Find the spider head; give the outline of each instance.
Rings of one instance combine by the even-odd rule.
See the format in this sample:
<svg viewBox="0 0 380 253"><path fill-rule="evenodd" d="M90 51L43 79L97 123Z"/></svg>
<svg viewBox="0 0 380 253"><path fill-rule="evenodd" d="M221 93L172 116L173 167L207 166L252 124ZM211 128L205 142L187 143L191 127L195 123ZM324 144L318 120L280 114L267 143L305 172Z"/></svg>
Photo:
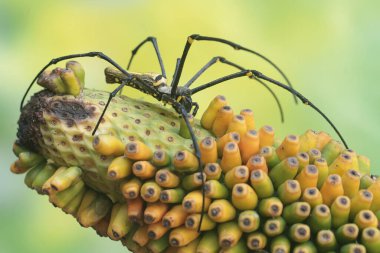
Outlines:
<svg viewBox="0 0 380 253"><path fill-rule="evenodd" d="M185 108L187 112L190 112L192 108L193 104L192 100L190 96L182 96L180 100L180 102Z"/></svg>

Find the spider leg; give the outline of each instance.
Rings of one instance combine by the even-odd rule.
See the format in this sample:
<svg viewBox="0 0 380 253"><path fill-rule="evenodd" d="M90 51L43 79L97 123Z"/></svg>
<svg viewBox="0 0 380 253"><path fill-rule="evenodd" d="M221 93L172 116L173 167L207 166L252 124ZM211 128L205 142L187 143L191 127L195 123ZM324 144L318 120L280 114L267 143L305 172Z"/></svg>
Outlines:
<svg viewBox="0 0 380 253"><path fill-rule="evenodd" d="M219 62L229 65L236 68L240 70L246 69L228 60L223 57L218 56L213 58L195 74L184 86L185 87L190 87L195 80L201 75L209 68L216 63ZM273 91L267 84L253 76L249 78L256 80L257 81L265 87L272 95L276 101L280 114L281 122L284 123L284 115L282 106L277 96Z"/></svg>
<svg viewBox="0 0 380 253"><path fill-rule="evenodd" d="M166 74L163 62L159 49L157 41L158 40L154 37L150 37L152 36L148 37L143 41L134 49L132 50L132 54L129 61L127 68L128 71L132 63L132 61L134 57L137 53L140 48L147 42L151 42L153 46L155 51L160 65L161 71L162 76L166 78Z"/></svg>
<svg viewBox="0 0 380 253"><path fill-rule="evenodd" d="M192 102L192 107L194 107L192 115L195 117L199 109L199 104L196 102Z"/></svg>
<svg viewBox="0 0 380 253"><path fill-rule="evenodd" d="M219 56L215 56L217 57L214 57L199 70L191 79L187 82L183 86L188 88L189 87L208 69L216 63L219 62L224 63L228 65L230 65L239 69L241 69L241 67L231 62L230 62L223 57Z"/></svg>
<svg viewBox="0 0 380 253"><path fill-rule="evenodd" d="M191 93L194 94L202 90L215 85L223 82L229 80L237 78L244 76L248 76L249 77L253 76L259 79L265 80L275 85L284 89L298 97L305 105L309 105L311 107L316 111L327 121L337 134L343 143L348 150L348 146L345 141L343 137L339 131L328 117L317 107L313 103L300 93L289 86L288 86L265 75L258 71L254 70L243 70L238 72L228 75L222 77L215 80L202 85L191 90Z"/></svg>
<svg viewBox="0 0 380 253"><path fill-rule="evenodd" d="M279 100L277 96L274 92L266 83L259 79L255 77L250 77L250 79L254 79L264 86L264 87L268 89L268 90L272 95L276 101L277 104L279 109L281 121L283 124L285 120L284 118L284 114L283 109Z"/></svg>
<svg viewBox="0 0 380 253"><path fill-rule="evenodd" d="M205 203L205 197L204 184L205 180L204 176L202 172L201 155L200 149L193 129L188 119L188 114L184 106L181 104L175 101L173 101L173 106L178 109L175 109L180 112L182 117L184 118L186 125L190 133L194 148L196 157L197 157L198 163L199 166L198 171L200 174L202 182L202 188L201 186L202 196L202 209L199 226L198 227L198 232L200 232L200 230L203 219Z"/></svg>
<svg viewBox="0 0 380 253"><path fill-rule="evenodd" d="M177 74L178 68L179 68L180 60L182 59L178 58L177 58L174 72L173 76L173 80L171 81L173 82L174 79ZM172 82L171 86L173 85L173 83Z"/></svg>
<svg viewBox="0 0 380 253"><path fill-rule="evenodd" d="M281 75L285 80L288 85L292 88L292 86L288 78L287 77L279 67L273 62L269 59L263 55L257 52L252 50L230 41L224 39L213 37L204 36L196 34L193 34L188 37L185 45L179 66L177 75L175 75L175 77L172 83L172 88L171 95L174 99L179 81L187 55L194 40L199 41L212 41L228 45L232 47L236 50L240 50L248 52L253 54L261 58L266 61L276 69ZM293 94L296 103L297 103L297 99L295 94Z"/></svg>
<svg viewBox="0 0 380 253"><path fill-rule="evenodd" d="M127 80L125 81L124 81L113 91L109 94L109 97L107 102L101 114L92 133L92 137L94 135L98 128L109 105L113 97L115 97L120 90L127 84L128 80ZM132 79L131 77L130 79Z"/></svg>
<svg viewBox="0 0 380 253"><path fill-rule="evenodd" d="M76 54L72 54L52 59L52 60L41 69L32 81L26 91L21 101L20 107L20 111L21 111L26 97L32 87L34 83L37 79L48 67L61 61L74 58L89 57L98 57L106 61L111 64L124 74L127 76L131 76L131 74L122 68L122 67L109 57L101 52L87 52L89 53Z"/></svg>

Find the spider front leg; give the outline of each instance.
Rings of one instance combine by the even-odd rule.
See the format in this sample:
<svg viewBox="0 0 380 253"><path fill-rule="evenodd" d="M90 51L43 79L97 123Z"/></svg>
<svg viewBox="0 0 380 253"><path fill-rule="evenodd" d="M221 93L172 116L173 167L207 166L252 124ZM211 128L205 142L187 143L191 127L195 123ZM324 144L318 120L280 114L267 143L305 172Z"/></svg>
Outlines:
<svg viewBox="0 0 380 253"><path fill-rule="evenodd" d="M189 131L191 139L192 139L193 145L198 162L198 171L200 174L201 179L202 183L201 189L202 193L202 209L199 226L198 227L198 232L200 232L201 227L205 210L205 192L204 187L205 179L202 170L201 154L197 139L196 138L194 131L188 119L188 113L183 105L173 100L172 104L176 111L180 112L181 116L182 116Z"/></svg>
<svg viewBox="0 0 380 253"><path fill-rule="evenodd" d="M147 42L151 42L153 46L156 53L156 55L158 59L161 70L161 72L162 76L166 78L166 74L163 62L159 49L157 41L158 40L154 37L150 36L148 37L132 50L132 54L129 61L127 68L128 71L130 68L134 57L137 53L140 48Z"/></svg>
<svg viewBox="0 0 380 253"><path fill-rule="evenodd" d="M75 58L88 57L98 57L106 61L112 65L120 71L127 76L131 76L131 74L122 68L122 67L109 57L101 52L87 52L89 53L77 54L72 54L52 59L52 60L41 69L32 81L26 91L21 101L20 107L20 111L21 111L26 97L35 82L38 78L48 67L61 61Z"/></svg>
<svg viewBox="0 0 380 253"><path fill-rule="evenodd" d="M191 90L191 94L194 94L207 88L229 80L245 76L249 77L253 76L259 79L265 80L275 85L284 89L293 94L302 101L305 105L309 105L311 107L321 115L329 124L334 130L337 134L343 143L348 150L348 146L345 141L343 137L339 131L328 117L317 107L313 103L300 93L292 88L284 84L265 75L258 71L254 70L243 70L233 74L224 76L215 80L202 85Z"/></svg>
<svg viewBox="0 0 380 253"><path fill-rule="evenodd" d="M228 60L223 57L218 56L213 58L196 73L196 74L183 86L187 88L191 86L197 78L213 65L218 62L231 66L240 70L246 69ZM284 115L283 111L282 106L277 96L274 92L267 84L253 76L249 78L257 81L265 87L271 93L275 100L279 109L280 114L281 122L284 123Z"/></svg>
<svg viewBox="0 0 380 253"><path fill-rule="evenodd" d="M194 41L211 41L231 46L236 50L240 50L248 52L255 55L264 60L274 67L281 75L285 80L288 86L292 88L292 86L288 78L278 66L268 58L261 54L255 51L242 46L238 44L221 38L204 36L197 34L193 34L187 38L186 42L178 69L177 73L174 78L172 84L172 89L171 94L172 98L175 98L177 88L181 75L186 58L191 46ZM297 99L295 94L293 94L295 102L297 103Z"/></svg>
<svg viewBox="0 0 380 253"><path fill-rule="evenodd" d="M99 126L110 103L113 97L115 97L117 94L127 83L129 81L133 78L132 77L128 80L124 81L113 91L109 94L109 97L107 102L100 116L92 133L92 137L95 134Z"/></svg>

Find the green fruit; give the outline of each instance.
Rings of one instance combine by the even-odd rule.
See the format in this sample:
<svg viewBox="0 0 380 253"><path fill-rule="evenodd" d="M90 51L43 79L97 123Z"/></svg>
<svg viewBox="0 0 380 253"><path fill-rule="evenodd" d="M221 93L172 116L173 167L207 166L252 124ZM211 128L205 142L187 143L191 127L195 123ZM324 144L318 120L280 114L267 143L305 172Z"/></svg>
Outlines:
<svg viewBox="0 0 380 253"><path fill-rule="evenodd" d="M180 121L176 113L160 105L139 101L123 96L114 98L103 118L103 122L97 130L96 135L92 137L92 132L108 98L108 93L104 92L84 89L80 99L69 95L55 96L52 92L45 90L35 94L24 108L20 117L18 134L21 146L34 151L46 158L52 159L57 166L76 166L81 168L84 172L83 180L94 189L105 193L114 200L121 199L121 195L116 193L119 186L118 182L111 182L106 174L108 166L114 157L101 155L94 150L93 143L94 137L101 134L114 136L121 140L124 145L131 140L143 140L151 150L161 149L166 151L171 158L179 150L192 151L192 140L183 138L179 134ZM201 139L213 135L200 127L197 120L194 125L196 137Z"/></svg>
<svg viewBox="0 0 380 253"><path fill-rule="evenodd" d="M377 228L380 215L380 181L368 175L357 174L354 187L350 177L344 174L339 182L343 185L340 190L332 192L323 187L331 171L342 173L353 168L368 172L370 163L365 156L357 155L353 150L345 150L339 142L310 131L301 136L290 135L295 140L301 140L295 147L281 151L285 144L274 140L273 135L266 139L262 136L263 145L246 145L240 141L248 126L237 126L234 120L242 118L233 114L226 101L215 107L215 99L203 118L203 128L197 119L190 119L199 143L212 143L201 147L201 168L184 122L172 108L149 103L119 95L113 98L95 135L92 132L109 96L106 92L83 89L84 71L78 63L71 62L65 75L44 75L49 79L42 83L49 89L36 93L23 109L20 117L18 139L12 149L18 159L13 165L13 172L20 173L27 171L24 184L40 193L48 194L50 202L75 217L82 226L94 228L99 235L119 240L133 252L199 253L267 251L276 253L290 252L377 252L380 245L380 233ZM246 154L261 155L266 166L251 166L241 162L248 160ZM218 152L232 143L222 139L230 135L237 135L229 152ZM312 182L305 175L307 168L316 175ZM341 157L352 156L349 165L342 163ZM227 108L229 115L223 115L218 110ZM337 181L329 181L332 188ZM249 122L240 120L240 124Z"/></svg>

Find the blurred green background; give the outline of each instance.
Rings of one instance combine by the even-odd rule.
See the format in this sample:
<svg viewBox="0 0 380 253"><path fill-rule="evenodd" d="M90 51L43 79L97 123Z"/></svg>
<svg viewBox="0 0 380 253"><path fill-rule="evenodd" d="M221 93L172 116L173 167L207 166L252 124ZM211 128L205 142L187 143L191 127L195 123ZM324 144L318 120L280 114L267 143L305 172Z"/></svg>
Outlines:
<svg viewBox="0 0 380 253"><path fill-rule="evenodd" d="M15 158L11 152L11 146L16 137L19 104L26 87L34 76L51 58L72 53L92 51L102 51L125 67L131 51L140 41L151 35L157 37L167 70L171 77L176 58L180 56L187 36L194 33L226 38L263 53L279 65L287 74L297 89L312 101L330 117L343 134L351 148L372 158L373 173L380 173L377 146L380 142L380 136L377 132L380 124L379 68L380 64L380 19L378 13L380 2L376 1L220 1L204 1L200 0L184 1L111 0L105 1L38 1L0 0L0 117L2 121L0 128L1 171L0 176L0 252L127 252L120 243L97 237L93 230L81 228L73 218L52 207L46 198L38 195L24 186L22 176L11 175L8 167ZM310 108L302 105L296 106L290 95L279 88L273 88L279 96L285 109L286 123L281 125L276 104L267 91L257 83L244 78L223 84L194 96L203 110L211 98L218 94L225 94L236 111L248 107L254 109L258 125L269 124L275 127L278 137L290 133L300 134L307 129L326 130L336 137L326 122ZM254 56L214 43L196 42L191 49L181 81L186 81L213 56L221 55L246 67L256 69L282 81L281 77L266 63ZM110 90L114 87L104 84L103 69L108 65L98 59L81 59L87 71L87 87ZM140 71L160 71L153 50L150 45L141 50L131 70ZM198 84L235 70L218 64L202 78ZM147 97L130 89L124 91L134 97Z"/></svg>

